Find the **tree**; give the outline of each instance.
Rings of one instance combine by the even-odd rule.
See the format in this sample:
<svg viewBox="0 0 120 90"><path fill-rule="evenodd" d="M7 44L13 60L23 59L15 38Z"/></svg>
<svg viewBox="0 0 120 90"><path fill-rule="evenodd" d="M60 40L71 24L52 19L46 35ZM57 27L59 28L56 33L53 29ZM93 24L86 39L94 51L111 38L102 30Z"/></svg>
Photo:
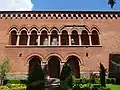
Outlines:
<svg viewBox="0 0 120 90"><path fill-rule="evenodd" d="M73 79L71 67L70 68L69 64L65 63L63 66L62 71L60 77L60 82L61 90L68 90L72 89L72 88L74 84L74 79Z"/></svg>
<svg viewBox="0 0 120 90"><path fill-rule="evenodd" d="M3 61L0 65L0 78L1 82L0 80L1 84L2 85L3 85L3 81L4 81L6 76L9 71L9 60L6 56L6 59L5 57Z"/></svg>
<svg viewBox="0 0 120 90"><path fill-rule="evenodd" d="M111 7L112 9L116 3L116 0L109 0L108 3Z"/></svg>
<svg viewBox="0 0 120 90"><path fill-rule="evenodd" d="M35 62L32 69L31 73L29 73L28 77L28 81L27 90L42 90L44 88L45 82L44 72L43 71L41 65L38 64L38 62Z"/></svg>
<svg viewBox="0 0 120 90"><path fill-rule="evenodd" d="M100 80L101 86L106 87L105 78L106 74L106 70L103 65L103 64L100 63Z"/></svg>

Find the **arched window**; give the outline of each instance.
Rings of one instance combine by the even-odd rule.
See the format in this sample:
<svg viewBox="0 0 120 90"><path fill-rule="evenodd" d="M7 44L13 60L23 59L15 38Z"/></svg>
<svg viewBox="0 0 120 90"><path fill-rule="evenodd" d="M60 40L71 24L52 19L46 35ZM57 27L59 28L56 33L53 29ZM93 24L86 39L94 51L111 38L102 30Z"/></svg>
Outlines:
<svg viewBox="0 0 120 90"><path fill-rule="evenodd" d="M72 30L71 40L71 44L74 45L79 45L79 38L78 33L75 29L73 32Z"/></svg>
<svg viewBox="0 0 120 90"><path fill-rule="evenodd" d="M41 33L40 41L40 45L48 45L48 37L46 29L45 31L44 29Z"/></svg>
<svg viewBox="0 0 120 90"><path fill-rule="evenodd" d="M83 30L82 33L81 37L82 45L89 45L89 36L87 32L88 31Z"/></svg>
<svg viewBox="0 0 120 90"><path fill-rule="evenodd" d="M11 32L10 37L10 45L16 45L17 39L17 34L15 30Z"/></svg>
<svg viewBox="0 0 120 90"><path fill-rule="evenodd" d="M37 31L33 30L31 33L30 38L30 45L38 45L38 40Z"/></svg>
<svg viewBox="0 0 120 90"><path fill-rule="evenodd" d="M53 30L51 34L51 45L58 45L58 34L56 30Z"/></svg>
<svg viewBox="0 0 120 90"><path fill-rule="evenodd" d="M24 29L21 33L20 38L20 45L27 45L27 40L28 38L27 33Z"/></svg>
<svg viewBox="0 0 120 90"><path fill-rule="evenodd" d="M100 44L99 41L99 37L97 31L93 30L92 33L91 37L92 43L92 45L99 45Z"/></svg>
<svg viewBox="0 0 120 90"><path fill-rule="evenodd" d="M69 39L68 32L65 30L62 31L61 40L61 45L69 45Z"/></svg>

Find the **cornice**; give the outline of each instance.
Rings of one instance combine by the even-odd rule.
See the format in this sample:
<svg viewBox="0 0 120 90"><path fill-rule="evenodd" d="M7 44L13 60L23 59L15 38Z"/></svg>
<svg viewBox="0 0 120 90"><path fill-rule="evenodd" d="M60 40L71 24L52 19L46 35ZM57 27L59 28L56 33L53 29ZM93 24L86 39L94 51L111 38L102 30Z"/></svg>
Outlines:
<svg viewBox="0 0 120 90"><path fill-rule="evenodd" d="M118 11L0 11L0 19L119 19L120 17L120 12Z"/></svg>

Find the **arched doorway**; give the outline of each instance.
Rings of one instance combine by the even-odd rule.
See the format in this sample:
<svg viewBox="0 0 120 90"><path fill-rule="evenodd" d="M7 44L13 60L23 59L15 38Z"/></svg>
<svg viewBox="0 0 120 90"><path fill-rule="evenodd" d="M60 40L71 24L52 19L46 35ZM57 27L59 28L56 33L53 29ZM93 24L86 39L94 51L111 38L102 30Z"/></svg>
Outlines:
<svg viewBox="0 0 120 90"><path fill-rule="evenodd" d="M41 58L37 56L34 56L30 59L29 64L29 71L28 71L30 75L32 71L33 73L33 69L34 70L37 68L41 67Z"/></svg>
<svg viewBox="0 0 120 90"><path fill-rule="evenodd" d="M56 56L51 56L48 62L48 70L50 78L59 78L60 72L60 59Z"/></svg>
<svg viewBox="0 0 120 90"><path fill-rule="evenodd" d="M80 72L79 61L78 62L79 58L75 56L71 56L69 57L68 58L67 63L69 64L72 70L72 74L77 78L81 77L80 76Z"/></svg>

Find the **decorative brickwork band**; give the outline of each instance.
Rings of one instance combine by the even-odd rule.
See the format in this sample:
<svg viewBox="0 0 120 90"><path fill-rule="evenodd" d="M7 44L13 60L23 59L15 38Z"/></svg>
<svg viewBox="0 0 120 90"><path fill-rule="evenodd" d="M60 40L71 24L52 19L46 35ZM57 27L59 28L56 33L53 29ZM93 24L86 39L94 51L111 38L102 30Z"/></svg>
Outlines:
<svg viewBox="0 0 120 90"><path fill-rule="evenodd" d="M88 11L90 12L86 11L3 11L5 12L0 12L0 19L116 19L120 18L120 12L115 12L101 11L97 12L99 11Z"/></svg>

